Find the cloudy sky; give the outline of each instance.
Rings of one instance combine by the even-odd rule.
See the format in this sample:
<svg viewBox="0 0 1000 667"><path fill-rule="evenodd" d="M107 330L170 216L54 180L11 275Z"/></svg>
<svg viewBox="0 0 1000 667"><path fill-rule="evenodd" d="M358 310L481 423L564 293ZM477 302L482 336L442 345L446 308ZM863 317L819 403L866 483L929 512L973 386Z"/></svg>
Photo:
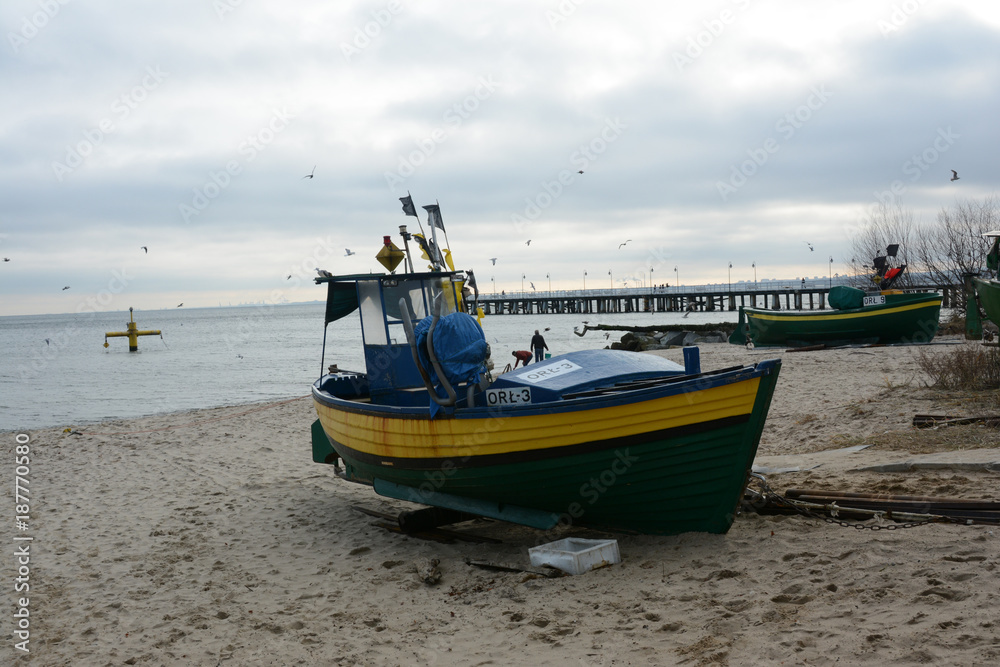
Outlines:
<svg viewBox="0 0 1000 667"><path fill-rule="evenodd" d="M417 221L403 216L398 199L410 192L418 206L438 201L458 268L475 268L481 288L519 290L523 274L540 289L589 288L648 282L702 284L741 280L769 277L823 276L845 271L851 235L880 198L902 203L922 222L961 199L992 195L1000 170L1000 6L993 2L724 0L706 3L571 0L534 2L175 0L170 2L79 0L7 0L0 8L3 96L0 106L0 256L0 315L287 301L321 299L322 290L310 283L316 266L342 273L373 271L382 236Z"/></svg>

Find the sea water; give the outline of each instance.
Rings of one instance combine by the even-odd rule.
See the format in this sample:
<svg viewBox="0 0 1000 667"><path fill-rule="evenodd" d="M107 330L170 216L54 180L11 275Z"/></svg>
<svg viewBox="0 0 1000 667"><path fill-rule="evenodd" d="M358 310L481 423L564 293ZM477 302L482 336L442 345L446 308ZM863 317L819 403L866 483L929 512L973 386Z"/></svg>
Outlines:
<svg viewBox="0 0 1000 667"><path fill-rule="evenodd" d="M163 334L139 337L138 352L128 352L128 338L110 338L105 349L105 332L126 331L129 311L94 313L0 317L0 432L59 426L68 427L115 419L308 396L311 385L328 365L336 364L342 369L364 371L359 321L357 312L327 326L324 357L323 303L285 305L134 311L138 330L160 330ZM527 350L535 329L543 334L552 355L575 350L602 348L619 339L623 332L590 331L580 338L573 331L584 323L639 326L736 322L737 312L662 313L492 315L483 319L483 327L497 370L514 361L512 350Z"/></svg>

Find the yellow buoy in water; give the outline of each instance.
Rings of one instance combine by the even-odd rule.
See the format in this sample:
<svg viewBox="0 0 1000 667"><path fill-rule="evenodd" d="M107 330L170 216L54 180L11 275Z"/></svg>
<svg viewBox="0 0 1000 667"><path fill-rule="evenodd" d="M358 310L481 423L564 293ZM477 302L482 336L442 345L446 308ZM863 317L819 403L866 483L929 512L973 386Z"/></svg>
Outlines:
<svg viewBox="0 0 1000 667"><path fill-rule="evenodd" d="M138 336L153 335L160 335L162 339L161 331L157 330L138 330L133 317L133 308L129 307L130 316L130 320L127 324L127 330L123 332L106 332L106 339L104 345L105 348L109 347L108 337L128 337L129 341L129 352L138 351Z"/></svg>

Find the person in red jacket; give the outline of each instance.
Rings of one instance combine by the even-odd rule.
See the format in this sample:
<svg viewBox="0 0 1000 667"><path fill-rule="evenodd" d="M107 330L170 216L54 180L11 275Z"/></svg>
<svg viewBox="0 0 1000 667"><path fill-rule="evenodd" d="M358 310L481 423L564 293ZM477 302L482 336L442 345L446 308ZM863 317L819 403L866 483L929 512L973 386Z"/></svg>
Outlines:
<svg viewBox="0 0 1000 667"><path fill-rule="evenodd" d="M527 366L532 357L532 352L525 350L520 351L513 351L512 354L516 359L515 363L513 368L517 368L519 363Z"/></svg>

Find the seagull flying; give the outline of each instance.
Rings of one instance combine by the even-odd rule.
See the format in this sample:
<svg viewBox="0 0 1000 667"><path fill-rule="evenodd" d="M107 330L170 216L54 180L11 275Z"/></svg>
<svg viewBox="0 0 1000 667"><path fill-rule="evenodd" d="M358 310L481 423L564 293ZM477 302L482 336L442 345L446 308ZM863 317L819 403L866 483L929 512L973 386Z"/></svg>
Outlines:
<svg viewBox="0 0 1000 667"><path fill-rule="evenodd" d="M64 291L70 289L70 286L65 286L61 289Z"/></svg>
<svg viewBox="0 0 1000 667"><path fill-rule="evenodd" d="M807 246L808 246L810 251L814 251L814 248L812 244L808 242L805 242Z"/></svg>
<svg viewBox="0 0 1000 667"><path fill-rule="evenodd" d="M286 279L287 280L289 280L293 277L291 276L293 275L289 274Z"/></svg>
<svg viewBox="0 0 1000 667"><path fill-rule="evenodd" d="M3 260L4 262L8 262L11 261L10 258L4 257Z"/></svg>
<svg viewBox="0 0 1000 667"><path fill-rule="evenodd" d="M178 308L183 306L184 305L182 301L181 303L179 303L176 307Z"/></svg>
<svg viewBox="0 0 1000 667"><path fill-rule="evenodd" d="M495 267L496 262L498 258L494 257L495 258L490 258L490 260Z"/></svg>
<svg viewBox="0 0 1000 667"><path fill-rule="evenodd" d="M50 340L51 339L47 338L45 339L44 339L48 346L49 344L50 346Z"/></svg>
<svg viewBox="0 0 1000 667"><path fill-rule="evenodd" d="M632 241L633 240L629 239L625 242L621 243L618 248L621 249L621 247L625 246L627 243Z"/></svg>
<svg viewBox="0 0 1000 667"><path fill-rule="evenodd" d="M535 289L534 283L529 281L529 283L531 287L532 290L536 290Z"/></svg>
<svg viewBox="0 0 1000 667"><path fill-rule="evenodd" d="M579 170L578 172L579 174L583 174L584 172L583 170Z"/></svg>
<svg viewBox="0 0 1000 667"><path fill-rule="evenodd" d="M321 276L324 277L331 277L334 275L328 271L322 269L316 268L317 273Z"/></svg>
<svg viewBox="0 0 1000 667"><path fill-rule="evenodd" d="M141 249L143 249L145 253L149 254L148 253L148 248L146 246L142 246Z"/></svg>
<svg viewBox="0 0 1000 667"><path fill-rule="evenodd" d="M526 245L529 246L530 246L531 241L530 239L526 241Z"/></svg>
<svg viewBox="0 0 1000 667"><path fill-rule="evenodd" d="M346 251L344 256L347 257L356 254L356 253L348 248L345 248L345 252Z"/></svg>
<svg viewBox="0 0 1000 667"><path fill-rule="evenodd" d="M953 175L951 179L950 180L952 181L959 180L960 177L958 176L957 171L953 170L951 170Z"/></svg>
<svg viewBox="0 0 1000 667"><path fill-rule="evenodd" d="M314 167L311 173L307 175L304 176L303 179L313 179L316 166L315 164Z"/></svg>

